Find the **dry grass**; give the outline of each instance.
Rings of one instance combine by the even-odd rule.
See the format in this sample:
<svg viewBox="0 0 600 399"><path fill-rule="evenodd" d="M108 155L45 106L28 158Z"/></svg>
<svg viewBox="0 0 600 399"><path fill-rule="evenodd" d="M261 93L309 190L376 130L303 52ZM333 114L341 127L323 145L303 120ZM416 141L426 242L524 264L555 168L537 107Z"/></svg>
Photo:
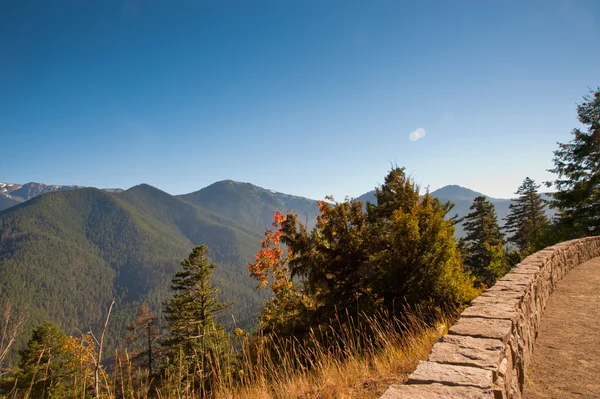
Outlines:
<svg viewBox="0 0 600 399"><path fill-rule="evenodd" d="M295 398L299 399L310 398L377 398L387 389L390 384L403 383L420 359L426 359L433 345L445 329L445 323L439 323L437 328L427 327L415 317L409 317L404 323L397 319L369 318L365 321L376 335L367 338L361 328L351 331L347 328L337 335L341 340L328 347L317 345L309 351L312 359L311 368L293 367L298 363L297 359L307 355L305 348L293 349L285 353L280 365L269 365L269 359L264 359L259 369L254 364L254 376L233 387L224 387L214 395L218 398L257 398L272 399ZM399 333L400 324L404 332Z"/></svg>
<svg viewBox="0 0 600 399"><path fill-rule="evenodd" d="M412 314L401 320L384 315L363 318L362 323L355 323L347 316L345 323L335 319L328 328L312 332L308 340L301 342L294 339L271 336L256 338L242 337L237 344L237 355L211 363L211 370L206 370L211 377L212 391L202 394L192 378L202 374L199 365L194 366L193 370L176 368L166 373L160 381L152 380L148 373L140 370L134 370L126 352L117 358L111 377L104 379L101 386L102 398L120 398L137 399L158 398L162 399L173 398L183 399L200 398L237 399L378 398L390 384L403 383L420 359L426 359L432 346L445 330L446 323L442 321L435 327L429 327ZM90 388L79 384L76 378L73 392L79 392L72 397L90 398ZM5 397L13 399L29 398L29 391L14 390Z"/></svg>

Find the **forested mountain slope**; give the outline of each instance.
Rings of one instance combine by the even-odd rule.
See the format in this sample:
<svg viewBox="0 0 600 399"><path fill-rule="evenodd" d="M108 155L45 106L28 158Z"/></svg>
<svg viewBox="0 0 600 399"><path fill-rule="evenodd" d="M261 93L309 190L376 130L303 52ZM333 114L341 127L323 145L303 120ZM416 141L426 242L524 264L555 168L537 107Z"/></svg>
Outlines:
<svg viewBox="0 0 600 399"><path fill-rule="evenodd" d="M140 302L145 302L158 312L162 309L162 303L170 294L170 281L179 265L194 244L206 244L210 246L212 259L220 266L215 269L214 280L223 288L223 299L236 302L227 318L231 321L231 313L241 326L248 328L255 322L263 301L254 288L255 283L249 279L246 265L259 247L259 236L234 222L176 198L149 186L141 185L122 193L109 193L92 188L45 194L0 213L0 292L2 298L12 298L22 308L27 308L30 313L30 327L46 319L60 324L65 331L87 330L90 325L97 332L113 296L117 299L110 325L109 345L122 335L125 327L132 319Z"/></svg>

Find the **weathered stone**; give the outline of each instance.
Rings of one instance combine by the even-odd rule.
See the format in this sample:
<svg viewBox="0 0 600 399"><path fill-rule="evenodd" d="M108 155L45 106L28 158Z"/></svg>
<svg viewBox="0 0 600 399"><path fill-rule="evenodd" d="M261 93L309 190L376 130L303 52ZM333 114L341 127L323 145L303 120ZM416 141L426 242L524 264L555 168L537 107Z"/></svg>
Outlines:
<svg viewBox="0 0 600 399"><path fill-rule="evenodd" d="M536 264L519 264L519 265L512 269L510 273L519 274L531 274L535 276L539 271L541 267L540 266L542 265Z"/></svg>
<svg viewBox="0 0 600 399"><path fill-rule="evenodd" d="M408 377L408 384L423 384L440 383L444 385L468 386L486 389L491 389L492 385L492 372L481 368L443 364L426 361L420 361L418 366L414 372Z"/></svg>
<svg viewBox="0 0 600 399"><path fill-rule="evenodd" d="M381 397L381 399L494 399L491 389L483 389L471 387L453 386L449 386L438 384L428 384L424 385L392 385Z"/></svg>
<svg viewBox="0 0 600 399"><path fill-rule="evenodd" d="M503 346L502 342L496 339L479 338L475 338L467 336L453 335L445 335L439 339L439 343L446 343L458 345L458 346L467 348L482 349L488 350L501 349Z"/></svg>
<svg viewBox="0 0 600 399"><path fill-rule="evenodd" d="M496 370L503 357L503 353L504 349L501 341L493 339L475 338L464 336L446 335L439 342L435 344L429 357L429 361L440 363L467 366L484 368L492 371Z"/></svg>
<svg viewBox="0 0 600 399"><path fill-rule="evenodd" d="M503 282L497 284L480 295L480 297L487 297L491 296L498 297L502 297L502 301L507 301L511 299L517 300L517 301L521 299L523 292L528 291L529 287L522 285L515 284L511 284L507 282Z"/></svg>
<svg viewBox="0 0 600 399"><path fill-rule="evenodd" d="M467 318L462 318L449 330L449 334L468 336L474 337L498 339L504 342L506 342L509 338L512 327L512 323L510 320L498 319L490 319L474 317Z"/></svg>
<svg viewBox="0 0 600 399"><path fill-rule="evenodd" d="M479 317L486 318L505 319L515 321L519 318L518 308L514 304L498 302L481 302L474 304L462 312L461 317Z"/></svg>
<svg viewBox="0 0 600 399"><path fill-rule="evenodd" d="M511 291L493 291L495 292L490 292L486 295L481 295L473 300L471 303L472 305L479 304L508 304L516 308L519 306L523 293L519 292Z"/></svg>
<svg viewBox="0 0 600 399"><path fill-rule="evenodd" d="M498 280L498 282L507 281L518 282L522 284L530 284L532 283L534 278L534 274L532 273L525 273L527 274L519 273L509 273L505 275L505 276Z"/></svg>

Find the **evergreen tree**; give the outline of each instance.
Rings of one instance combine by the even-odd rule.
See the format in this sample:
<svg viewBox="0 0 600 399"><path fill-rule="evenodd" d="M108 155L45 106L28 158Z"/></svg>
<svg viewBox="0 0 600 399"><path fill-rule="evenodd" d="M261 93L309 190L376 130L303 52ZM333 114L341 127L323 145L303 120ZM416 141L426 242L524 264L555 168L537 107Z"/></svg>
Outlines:
<svg viewBox="0 0 600 399"><path fill-rule="evenodd" d="M577 112L580 123L587 126L587 132L577 128L572 130L573 138L568 144L558 143L559 149L554 152L554 168L549 171L557 175L554 185L557 190L553 195L551 206L559 210L559 218L564 226L570 226L572 230L570 235L574 237L600 234L600 87L585 97L583 102L577 106Z"/></svg>
<svg viewBox="0 0 600 399"><path fill-rule="evenodd" d="M459 305L469 302L475 295L471 280L464 271L454 237L453 221L445 218L454 206L451 202L443 203L427 193L423 196L419 195L419 188L412 179L406 176L402 168L395 168L388 174L382 187L376 190L377 205L369 206L369 217L373 225L373 246L375 250L369 260L375 265L378 287L384 306L393 310L396 303L404 301L411 306L431 305L444 311L453 310Z"/></svg>
<svg viewBox="0 0 600 399"><path fill-rule="evenodd" d="M214 320L215 315L231 305L222 303L216 297L219 289L211 284L211 278L212 272L216 265L207 259L208 248L203 245L194 248L188 258L180 262L184 270L177 273L172 281L172 289L177 293L166 303L166 318L169 335L165 341L165 345L169 348L170 358L184 364L176 364L176 368L187 368L189 372L188 377L195 379L201 396L210 390L211 380L214 376L215 367L223 365L225 358L229 356L230 344L228 336L223 327ZM224 367L219 371L228 372Z"/></svg>
<svg viewBox="0 0 600 399"><path fill-rule="evenodd" d="M544 212L546 204L537 190L540 186L535 184L533 180L527 177L515 193L520 197L512 201L509 207L509 214L506 219L503 229L510 234L507 241L514 243L523 256L534 252L540 239L543 235L548 224L548 219Z"/></svg>
<svg viewBox="0 0 600 399"><path fill-rule="evenodd" d="M314 307L313 317L316 323L325 322L335 317L337 312L342 309L355 317L360 311L372 313L375 307L376 299L372 290L371 269L368 263L370 237L366 218L361 201L349 200L344 202L332 204L319 200L320 213L317 217L317 225L311 233L298 234L295 230L296 219L290 216L284 225L284 234L281 240L288 244L291 254L290 266L293 275L302 276L304 291L313 301Z"/></svg>
<svg viewBox="0 0 600 399"><path fill-rule="evenodd" d="M320 211L315 228L309 233L293 214L288 214L280 223L281 241L287 245L288 255L286 259L290 274L302 280L302 300L305 311L303 316L308 328L323 324L336 317L341 310L353 316L365 314L372 315L381 310L401 312L405 304L412 306L429 305L449 310L472 299L474 292L472 282L464 272L453 236L454 230L452 222L445 219L452 204L444 204L428 195L420 198L418 186L398 167L388 173L384 186L377 190L377 205L369 204L366 213L359 201L347 200L341 203L319 202Z"/></svg>
<svg viewBox="0 0 600 399"><path fill-rule="evenodd" d="M502 275L508 270L508 262L498 258L500 253L504 253L503 237L497 219L495 209L492 203L487 200L485 196L478 196L474 200L470 208L471 212L461 220L466 236L460 240L459 245L464 256L465 263L477 280L477 282L490 286Z"/></svg>
<svg viewBox="0 0 600 399"><path fill-rule="evenodd" d="M28 393L26 397L46 398L85 397L87 390L91 391L95 366L95 355L94 344L90 335L86 334L79 338L71 337L64 334L59 327L49 321L35 327L26 348L19 352L20 363L15 378L20 389Z"/></svg>
<svg viewBox="0 0 600 399"><path fill-rule="evenodd" d="M127 340L128 344L133 346L131 354L131 359L136 366L145 368L151 375L153 371L153 367L156 362L158 349L158 340L160 336L160 332L156 322L156 315L143 303L140 307L139 312L134 322L127 327Z"/></svg>

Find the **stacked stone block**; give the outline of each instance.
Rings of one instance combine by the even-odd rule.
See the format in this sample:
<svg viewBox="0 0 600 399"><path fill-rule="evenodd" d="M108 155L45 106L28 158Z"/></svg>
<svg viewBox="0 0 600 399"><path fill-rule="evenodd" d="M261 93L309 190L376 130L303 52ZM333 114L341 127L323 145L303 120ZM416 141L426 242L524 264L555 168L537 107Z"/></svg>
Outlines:
<svg viewBox="0 0 600 399"><path fill-rule="evenodd" d="M459 319L450 329L448 334L440 339L434 346L427 361L421 361L405 385L392 385L380 399L405 398L409 399L424 398L521 398L525 381L525 373L530 363L542 315L548 300L558 282L574 267L600 255L600 236L567 241L542 250L526 258L493 286L473 301L470 307L464 310Z"/></svg>

